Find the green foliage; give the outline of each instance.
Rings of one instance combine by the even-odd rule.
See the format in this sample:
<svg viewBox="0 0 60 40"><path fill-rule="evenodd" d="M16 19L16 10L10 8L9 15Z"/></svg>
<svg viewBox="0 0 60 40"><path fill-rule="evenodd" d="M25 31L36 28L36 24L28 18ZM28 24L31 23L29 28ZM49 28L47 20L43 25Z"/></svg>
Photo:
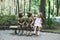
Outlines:
<svg viewBox="0 0 60 40"><path fill-rule="evenodd" d="M4 15L0 16L0 26L2 26L7 25L5 26L12 25L17 25L17 16L13 15Z"/></svg>
<svg viewBox="0 0 60 40"><path fill-rule="evenodd" d="M51 18L47 18L47 24L50 28L51 26L53 23L52 24L52 19Z"/></svg>
<svg viewBox="0 0 60 40"><path fill-rule="evenodd" d="M55 20L57 19L53 17L51 18L47 18L46 21L47 25L46 28L51 29L56 29L60 26L57 25L59 25Z"/></svg>
<svg viewBox="0 0 60 40"><path fill-rule="evenodd" d="M4 0L0 0L2 2Z"/></svg>
<svg viewBox="0 0 60 40"><path fill-rule="evenodd" d="M40 2L40 0L32 0L32 7L36 9L37 8L39 8Z"/></svg>

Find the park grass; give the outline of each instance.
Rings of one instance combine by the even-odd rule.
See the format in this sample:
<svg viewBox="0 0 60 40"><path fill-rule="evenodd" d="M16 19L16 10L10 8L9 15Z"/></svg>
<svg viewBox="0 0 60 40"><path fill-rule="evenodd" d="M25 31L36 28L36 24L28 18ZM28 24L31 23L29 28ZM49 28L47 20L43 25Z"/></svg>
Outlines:
<svg viewBox="0 0 60 40"><path fill-rule="evenodd" d="M60 29L42 29L43 32L49 32L56 33L60 33Z"/></svg>

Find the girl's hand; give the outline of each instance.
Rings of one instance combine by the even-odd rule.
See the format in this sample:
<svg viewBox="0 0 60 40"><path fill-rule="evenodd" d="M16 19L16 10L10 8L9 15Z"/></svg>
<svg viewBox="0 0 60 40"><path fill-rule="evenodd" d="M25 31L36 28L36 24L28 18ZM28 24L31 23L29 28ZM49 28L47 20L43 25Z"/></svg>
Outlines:
<svg viewBox="0 0 60 40"><path fill-rule="evenodd" d="M42 24L42 22L39 23Z"/></svg>

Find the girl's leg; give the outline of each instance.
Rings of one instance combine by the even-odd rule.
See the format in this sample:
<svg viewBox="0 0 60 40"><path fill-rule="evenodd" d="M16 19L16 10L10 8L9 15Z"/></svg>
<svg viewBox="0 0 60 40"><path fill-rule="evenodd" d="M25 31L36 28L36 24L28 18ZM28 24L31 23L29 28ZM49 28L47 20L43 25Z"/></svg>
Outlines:
<svg viewBox="0 0 60 40"><path fill-rule="evenodd" d="M38 32L37 30L37 35L41 34L40 33L41 27L39 27L37 28Z"/></svg>
<svg viewBox="0 0 60 40"><path fill-rule="evenodd" d="M38 27L34 26L34 33L36 33L36 28Z"/></svg>
<svg viewBox="0 0 60 40"><path fill-rule="evenodd" d="M36 30L38 31L42 30L41 29L38 25Z"/></svg>

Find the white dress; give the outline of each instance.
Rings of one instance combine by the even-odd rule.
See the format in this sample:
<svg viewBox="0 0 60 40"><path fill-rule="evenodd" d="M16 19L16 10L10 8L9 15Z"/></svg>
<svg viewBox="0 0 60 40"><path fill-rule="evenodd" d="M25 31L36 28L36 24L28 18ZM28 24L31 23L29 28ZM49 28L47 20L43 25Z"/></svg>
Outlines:
<svg viewBox="0 0 60 40"><path fill-rule="evenodd" d="M34 26L42 27L42 25L41 22L42 24L41 20L43 19L39 18L36 18L35 21Z"/></svg>

